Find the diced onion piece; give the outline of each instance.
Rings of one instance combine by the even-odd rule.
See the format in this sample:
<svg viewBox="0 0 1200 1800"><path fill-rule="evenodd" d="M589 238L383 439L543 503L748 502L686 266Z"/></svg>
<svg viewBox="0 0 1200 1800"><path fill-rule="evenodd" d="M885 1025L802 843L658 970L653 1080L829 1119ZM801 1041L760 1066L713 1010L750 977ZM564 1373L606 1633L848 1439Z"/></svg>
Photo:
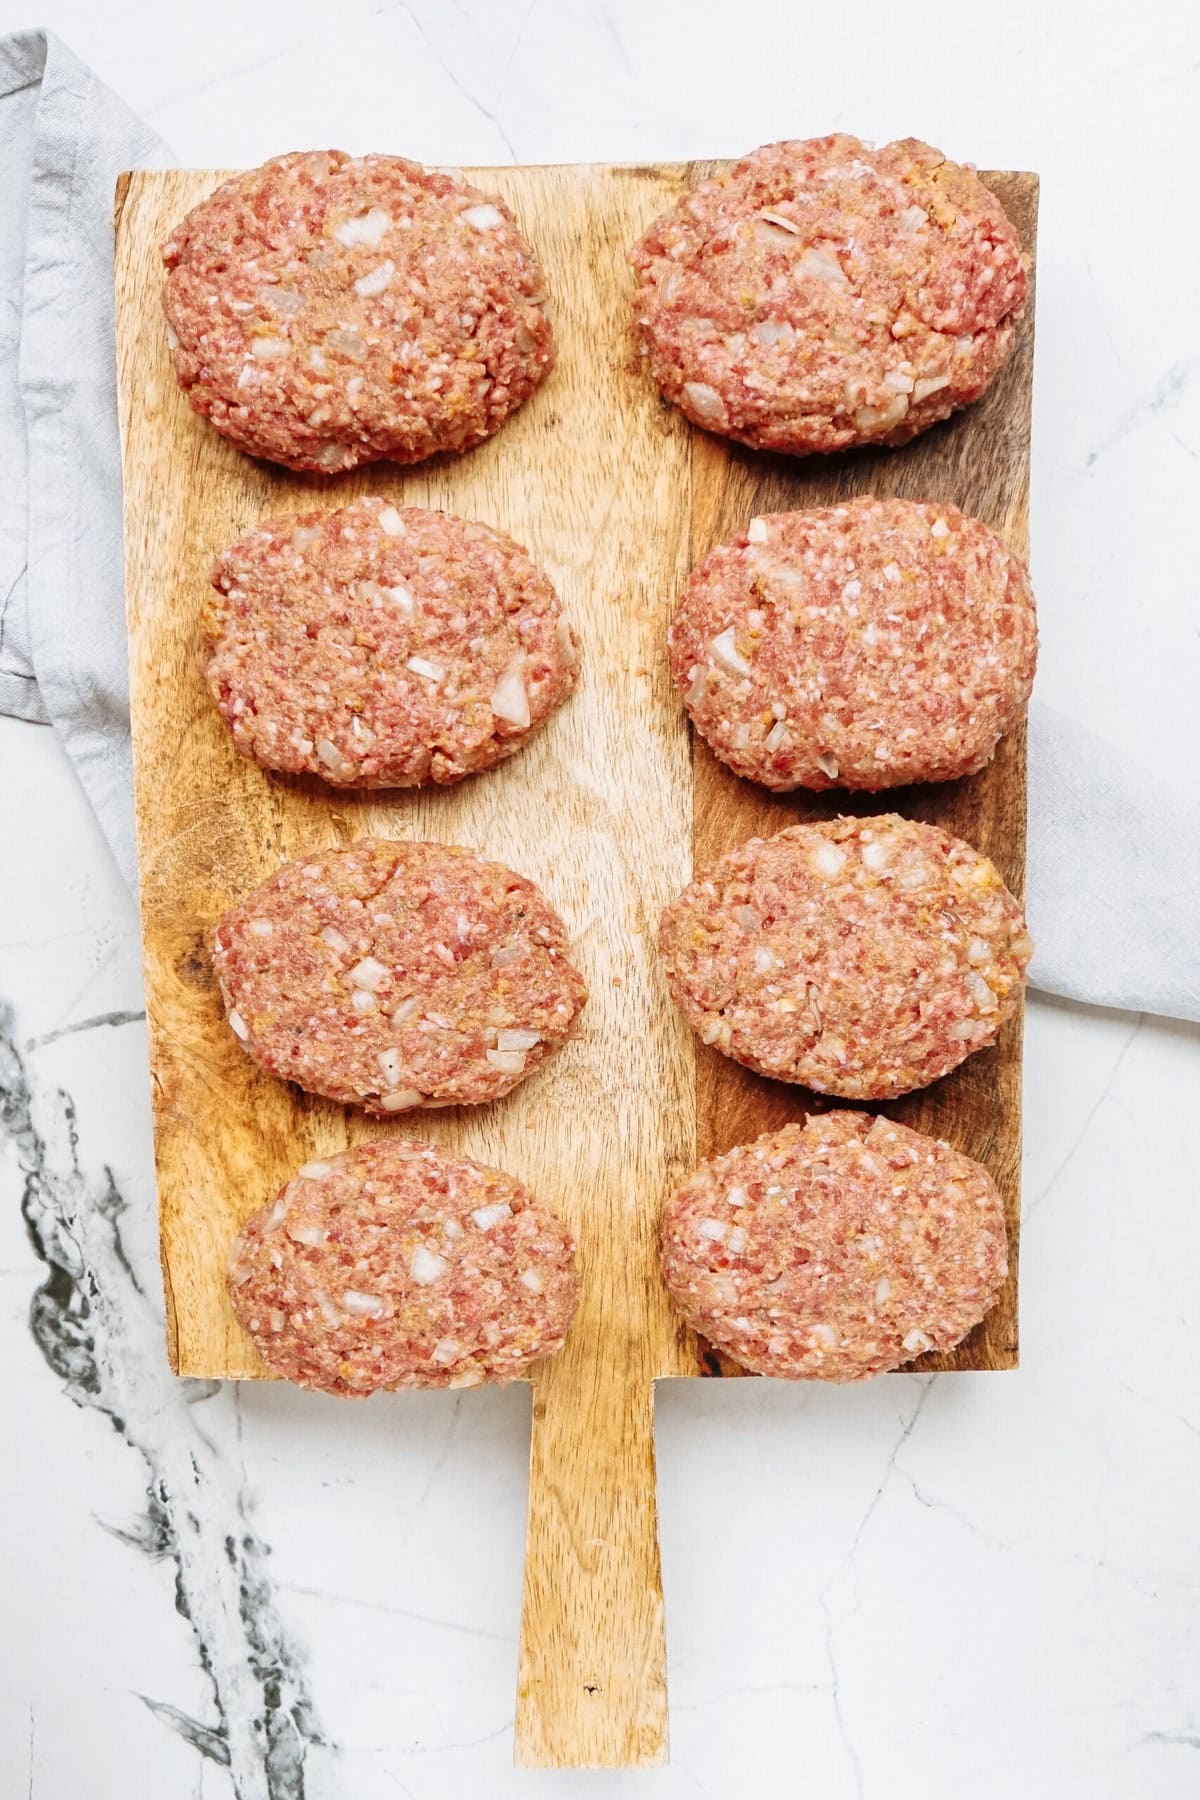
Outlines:
<svg viewBox="0 0 1200 1800"><path fill-rule="evenodd" d="M250 345L251 353L257 360L263 361L276 360L290 354L292 347L285 339L266 336L261 336L254 339Z"/></svg>
<svg viewBox="0 0 1200 1800"><path fill-rule="evenodd" d="M356 1316L367 1317L378 1317L384 1309L384 1300L380 1296L368 1294L352 1288L348 1288L341 1293L341 1306L346 1313Z"/></svg>
<svg viewBox="0 0 1200 1800"><path fill-rule="evenodd" d="M914 204L898 215L897 221L904 232L913 232L928 222L928 215L921 207Z"/></svg>
<svg viewBox="0 0 1200 1800"><path fill-rule="evenodd" d="M890 852L885 844L873 840L864 844L861 853L862 862L867 869L872 872L880 872L887 866L890 856Z"/></svg>
<svg viewBox="0 0 1200 1800"><path fill-rule="evenodd" d="M755 517L750 520L747 530L747 543L758 544L767 543L769 535L769 530L766 519L761 517Z"/></svg>
<svg viewBox="0 0 1200 1800"><path fill-rule="evenodd" d="M521 1284L531 1292L536 1294L543 1291L543 1283L539 1272L531 1266L524 1269L518 1277Z"/></svg>
<svg viewBox="0 0 1200 1800"><path fill-rule="evenodd" d="M313 1296L322 1315L328 1325L335 1327L341 1326L342 1316L333 1303L329 1295L322 1288L313 1288Z"/></svg>
<svg viewBox="0 0 1200 1800"><path fill-rule="evenodd" d="M449 1268L449 1264L445 1259L431 1251L425 1245L418 1245L410 1258L409 1271L412 1279L420 1285L431 1285L445 1275Z"/></svg>
<svg viewBox="0 0 1200 1800"><path fill-rule="evenodd" d="M490 703L493 715L520 729L527 729L531 721L528 695L521 661L515 661L504 671L492 693Z"/></svg>
<svg viewBox="0 0 1200 1800"><path fill-rule="evenodd" d="M796 269L799 274L824 283L834 289L843 290L849 287L850 283L835 255L827 250L812 247L805 250L796 262Z"/></svg>
<svg viewBox="0 0 1200 1800"><path fill-rule="evenodd" d="M764 747L768 753L773 753L781 747L787 735L787 720L777 720L764 739Z"/></svg>
<svg viewBox="0 0 1200 1800"><path fill-rule="evenodd" d="M857 408L854 415L855 423L861 431L887 431L898 425L906 416L909 405L908 395L896 394L885 408L862 406Z"/></svg>
<svg viewBox="0 0 1200 1800"><path fill-rule="evenodd" d="M375 992L382 984L389 972L387 966L374 957L366 956L348 971L348 978L355 987Z"/></svg>
<svg viewBox="0 0 1200 1800"><path fill-rule="evenodd" d="M747 676L751 674L751 666L736 648L734 627L730 626L711 641L710 653L714 661L727 672L739 676Z"/></svg>
<svg viewBox="0 0 1200 1800"><path fill-rule="evenodd" d="M315 741L315 751L318 758L333 775L343 780L352 779L358 772L357 765L347 759L334 743L325 737Z"/></svg>
<svg viewBox="0 0 1200 1800"><path fill-rule="evenodd" d="M373 1011L376 1005L375 995L372 991L361 988L355 988L351 995L351 1003L354 1009L361 1013L365 1013Z"/></svg>
<svg viewBox="0 0 1200 1800"><path fill-rule="evenodd" d="M335 328L326 333L325 342L329 348L357 362L365 361L368 352L368 344L360 334L339 328Z"/></svg>
<svg viewBox="0 0 1200 1800"><path fill-rule="evenodd" d="M228 1021L231 1028L240 1040L247 1041L249 1036L249 1030L237 1009L232 1009L228 1014Z"/></svg>
<svg viewBox="0 0 1200 1800"><path fill-rule="evenodd" d="M507 1203L498 1202L472 1211L471 1217L479 1229L486 1232L507 1218L512 1217L512 1209Z"/></svg>
<svg viewBox="0 0 1200 1800"><path fill-rule="evenodd" d="M485 1379L483 1371L477 1368L468 1368L452 1376L447 1385L451 1389L463 1389L476 1387L483 1384Z"/></svg>
<svg viewBox="0 0 1200 1800"><path fill-rule="evenodd" d="M838 844L826 841L818 845L813 857L813 862L817 872L828 878L837 877L848 859L846 853Z"/></svg>
<svg viewBox="0 0 1200 1800"><path fill-rule="evenodd" d="M320 1246L325 1240L326 1234L322 1227L312 1222L300 1221L292 1221L286 1228L286 1234L292 1241L313 1247Z"/></svg>
<svg viewBox="0 0 1200 1800"><path fill-rule="evenodd" d="M570 623L561 613L557 618L555 624L556 642L559 654L566 667L573 668L578 661L578 649Z"/></svg>
<svg viewBox="0 0 1200 1800"><path fill-rule="evenodd" d="M800 235L801 229L798 223L785 215L773 210L768 209L757 213L757 218L791 235Z"/></svg>
<svg viewBox="0 0 1200 1800"><path fill-rule="evenodd" d="M492 950L490 959L493 966L506 966L520 959L523 954L522 947L518 945L503 945Z"/></svg>
<svg viewBox="0 0 1200 1800"><path fill-rule="evenodd" d="M381 509L377 516L377 522L381 530L388 535L397 536L405 535L405 530L401 516L398 510L393 506L388 505Z"/></svg>
<svg viewBox="0 0 1200 1800"><path fill-rule="evenodd" d="M401 1060L398 1050L392 1047L379 1053L377 1060L385 1079L388 1083L389 1087L394 1089L400 1085L403 1071Z"/></svg>
<svg viewBox="0 0 1200 1800"><path fill-rule="evenodd" d="M919 403L934 393L949 385L951 376L947 373L918 378L915 382L911 399L914 404Z"/></svg>
<svg viewBox="0 0 1200 1800"><path fill-rule="evenodd" d="M966 985L977 1007L984 1013L998 1010L998 1000L994 991L977 971L970 969L966 975Z"/></svg>
<svg viewBox="0 0 1200 1800"><path fill-rule="evenodd" d="M374 298L385 292L390 285L395 275L395 264L390 260L385 260L354 282L354 289L363 298Z"/></svg>
<svg viewBox="0 0 1200 1800"><path fill-rule="evenodd" d="M977 937L971 940L967 947L967 961L973 965L984 965L992 960L993 954L991 945L984 939Z"/></svg>
<svg viewBox="0 0 1200 1800"><path fill-rule="evenodd" d="M697 1227L697 1235L703 1239L719 1243L725 1239L729 1231L728 1223L712 1218L704 1218Z"/></svg>
<svg viewBox="0 0 1200 1800"><path fill-rule="evenodd" d="M442 1365L448 1365L457 1360L462 1353L462 1345L456 1340L446 1336L437 1342L430 1353L431 1360Z"/></svg>
<svg viewBox="0 0 1200 1800"><path fill-rule="evenodd" d="M411 592L407 587L398 584L380 590L394 605L407 614L411 615L415 609L415 602Z"/></svg>
<svg viewBox="0 0 1200 1800"><path fill-rule="evenodd" d="M728 1189L725 1196L726 1203L731 1207L739 1208L748 1203L748 1192L744 1187L735 1185Z"/></svg>
<svg viewBox="0 0 1200 1800"><path fill-rule="evenodd" d="M725 420L725 405L718 392L707 383L689 382L683 386L682 395L686 403L703 423L719 423Z"/></svg>
<svg viewBox="0 0 1200 1800"><path fill-rule="evenodd" d="M334 228L334 235L342 245L349 248L362 247L372 248L378 245L393 223L390 215L381 208L375 207L365 213L344 221Z"/></svg>
<svg viewBox="0 0 1200 1800"><path fill-rule="evenodd" d="M835 1329L827 1323L819 1322L811 1326L810 1337L815 1346L827 1349L836 1347L838 1343L838 1335Z"/></svg>
<svg viewBox="0 0 1200 1800"><path fill-rule="evenodd" d="M726 1242L727 1248L731 1254L739 1255L744 1252L748 1239L748 1234L745 1227L739 1225L732 1228L729 1232Z"/></svg>
<svg viewBox="0 0 1200 1800"><path fill-rule="evenodd" d="M346 954L350 952L351 948L350 942L334 926L330 925L323 928L319 935L325 944L340 954Z"/></svg>
<svg viewBox="0 0 1200 1800"><path fill-rule="evenodd" d="M301 294L294 290L268 284L260 289L258 295L259 304L266 310L287 316L293 316L302 311L305 303Z"/></svg>
<svg viewBox="0 0 1200 1800"><path fill-rule="evenodd" d="M420 1091L409 1088L393 1090L380 1098L379 1103L382 1110L389 1112L396 1112L414 1109L422 1105L425 1097Z"/></svg>
<svg viewBox="0 0 1200 1800"><path fill-rule="evenodd" d="M420 1009L422 1003L419 995L412 995L401 1001L391 1014L391 1023L398 1026L407 1023Z"/></svg>
<svg viewBox="0 0 1200 1800"><path fill-rule="evenodd" d="M914 1328L908 1332L902 1341L903 1349L913 1354L923 1352L932 1348L932 1340L921 1330Z"/></svg>
<svg viewBox="0 0 1200 1800"><path fill-rule="evenodd" d="M481 204L464 209L461 215L464 221L474 229L482 232L497 228L504 224L504 216L496 206L489 204Z"/></svg>
<svg viewBox="0 0 1200 1800"><path fill-rule="evenodd" d="M874 1293L874 1304L876 1308L882 1307L890 1296L891 1288L890 1278L883 1276L877 1281Z"/></svg>
<svg viewBox="0 0 1200 1800"><path fill-rule="evenodd" d="M409 670L421 677L435 683L440 682L446 672L444 667L419 656L414 656L407 659L406 666Z"/></svg>
<svg viewBox="0 0 1200 1800"><path fill-rule="evenodd" d="M536 1046L541 1040L538 1032L522 1029L511 1028L498 1031L496 1048L502 1052L511 1051L525 1052Z"/></svg>
<svg viewBox="0 0 1200 1800"><path fill-rule="evenodd" d="M275 1201L269 1210L262 1218L260 1229L263 1234L272 1233L282 1225L287 1216L288 1204L285 1196L281 1195Z"/></svg>
<svg viewBox="0 0 1200 1800"><path fill-rule="evenodd" d="M487 1062L500 1073L518 1075L524 1071L527 1055L521 1051L502 1051L498 1049L486 1049L485 1054Z"/></svg>
<svg viewBox="0 0 1200 1800"><path fill-rule="evenodd" d="M321 1179L333 1172L333 1164L327 1160L321 1159L315 1159L303 1164L297 1172L299 1176L308 1179Z"/></svg>

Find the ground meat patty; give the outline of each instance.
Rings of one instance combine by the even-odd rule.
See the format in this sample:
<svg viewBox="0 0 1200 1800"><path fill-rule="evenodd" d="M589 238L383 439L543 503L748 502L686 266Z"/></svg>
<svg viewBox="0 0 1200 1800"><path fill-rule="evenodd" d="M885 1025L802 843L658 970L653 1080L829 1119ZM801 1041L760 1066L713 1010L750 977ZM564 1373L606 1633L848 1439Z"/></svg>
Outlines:
<svg viewBox="0 0 1200 1800"><path fill-rule="evenodd" d="M941 828L886 815L796 826L739 847L694 881L663 914L659 942L672 994L703 1041L762 1074L847 1098L887 1098L924 1086L953 1069L971 1052L992 1042L1019 1002L1032 947L1020 909L989 859Z"/></svg>
<svg viewBox="0 0 1200 1800"><path fill-rule="evenodd" d="M1000 204L974 173L912 138L875 150L841 133L814 140L769 145L684 195L630 253L638 284L634 311L655 381L695 424L755 446L794 453L834 451L865 442L901 443L981 395L1006 357L1028 293L1028 260Z"/></svg>
<svg viewBox="0 0 1200 1800"><path fill-rule="evenodd" d="M579 1287L570 1232L511 1176L424 1144L386 1138L302 1167L273 1203L247 1221L234 1247L227 1280L234 1311L272 1371L303 1386L348 1396L408 1387L465 1387L511 1379L531 1363L560 1349L577 1305Z"/></svg>
<svg viewBox="0 0 1200 1800"><path fill-rule="evenodd" d="M512 539L485 525L370 497L342 509L264 521L218 558L211 577L215 593L202 616L209 686L241 752L269 769L312 773L340 786L379 787L454 782L513 754L574 688L578 650L551 583Z"/></svg>
<svg viewBox="0 0 1200 1800"><path fill-rule="evenodd" d="M717 547L691 575L669 631L670 664L693 721L718 756L740 775L775 789L846 787L873 790L909 783L953 779L984 767L1001 736L1021 717L1031 689L1037 650L1036 611L1024 567L989 527L946 504L866 497L820 511L782 513L755 518L735 542Z"/></svg>
<svg viewBox="0 0 1200 1800"><path fill-rule="evenodd" d="M440 451L463 451L490 436L542 381L554 361L542 269L504 201L401 158L320 151L284 155L228 182L189 213L162 251L167 270L164 303L178 380L194 408L244 451L290 467L333 472L382 458L410 464Z"/></svg>
<svg viewBox="0 0 1200 1800"><path fill-rule="evenodd" d="M942 1142L870 1114L835 1111L784 1128L703 1164L665 1208L661 1238L663 1279L688 1323L722 1351L756 1373L848 1382L893 1369L924 1351L952 1349L991 1307L1007 1274L1006 1230L1001 1199L986 1169Z"/></svg>
<svg viewBox="0 0 1200 1800"><path fill-rule="evenodd" d="M567 959L565 925L531 881L466 849L437 844L365 841L343 850L323 850L289 863L225 915L215 935L214 966L232 1029L261 1067L314 1093L378 1114L499 1099L564 1042L587 995L582 978Z"/></svg>

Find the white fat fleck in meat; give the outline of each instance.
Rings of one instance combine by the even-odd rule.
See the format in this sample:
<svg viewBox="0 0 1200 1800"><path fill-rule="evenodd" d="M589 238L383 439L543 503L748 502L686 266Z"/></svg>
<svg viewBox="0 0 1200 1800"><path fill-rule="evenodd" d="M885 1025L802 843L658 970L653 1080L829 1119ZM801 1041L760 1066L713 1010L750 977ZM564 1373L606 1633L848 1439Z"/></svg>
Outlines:
<svg viewBox="0 0 1200 1800"><path fill-rule="evenodd" d="M384 1310L385 1302L381 1296L371 1294L352 1288L347 1288L340 1294L340 1305L347 1314L358 1317L379 1317Z"/></svg>
<svg viewBox="0 0 1200 1800"><path fill-rule="evenodd" d="M393 226L393 221L389 214L381 208L375 207L364 213L335 225L333 234L345 248L375 248Z"/></svg>
<svg viewBox="0 0 1200 1800"><path fill-rule="evenodd" d="M752 672L751 665L739 651L735 641L735 628L730 626L713 638L710 645L710 654L714 662L728 673L738 676L749 676Z"/></svg>
<svg viewBox="0 0 1200 1800"><path fill-rule="evenodd" d="M492 692L490 703L494 716L522 730L528 729L531 722L528 691L525 680L523 659L519 659L505 670Z"/></svg>
<svg viewBox="0 0 1200 1800"><path fill-rule="evenodd" d="M431 1251L425 1245L418 1245L410 1257L409 1272L413 1280L419 1285L425 1286L432 1285L441 1279L448 1271L450 1266L446 1259Z"/></svg>
<svg viewBox="0 0 1200 1800"><path fill-rule="evenodd" d="M389 972L387 966L372 956L366 956L349 970L347 977L354 987L376 992L387 978Z"/></svg>
<svg viewBox="0 0 1200 1800"><path fill-rule="evenodd" d="M385 260L354 282L355 291L363 298L375 298L387 291L395 276L395 264L390 260Z"/></svg>
<svg viewBox="0 0 1200 1800"><path fill-rule="evenodd" d="M512 1209L507 1203L499 1202L473 1210L471 1217L480 1230L487 1232L505 1220L512 1217Z"/></svg>
<svg viewBox="0 0 1200 1800"><path fill-rule="evenodd" d="M496 206L489 204L479 204L464 209L460 216L476 231L485 232L496 229L504 224L504 216Z"/></svg>

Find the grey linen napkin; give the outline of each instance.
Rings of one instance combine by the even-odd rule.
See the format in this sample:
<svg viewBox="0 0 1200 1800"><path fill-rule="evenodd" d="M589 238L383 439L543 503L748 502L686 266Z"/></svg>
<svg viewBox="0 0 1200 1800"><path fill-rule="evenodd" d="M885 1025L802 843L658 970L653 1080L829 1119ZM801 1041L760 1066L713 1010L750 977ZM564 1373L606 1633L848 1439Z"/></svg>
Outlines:
<svg viewBox="0 0 1200 1800"><path fill-rule="evenodd" d="M124 168L173 162L158 139L50 34L25 33L0 41L0 445L0 710L57 728L131 887L135 881L121 557L120 474L114 379L111 218L115 177ZM1168 791L1154 772L1134 767L1099 736L1066 715L1036 703L1031 712L1028 911L1037 946L1032 978L1043 990L1097 1004L1200 1020L1200 825L1194 795ZM1155 694L1130 692L1128 702L1152 716Z"/></svg>
<svg viewBox="0 0 1200 1800"><path fill-rule="evenodd" d="M157 137L51 34L29 31L0 39L0 517L0 711L56 727L130 886L135 877L122 566L119 445L115 393L112 262L114 185L120 170L174 162Z"/></svg>

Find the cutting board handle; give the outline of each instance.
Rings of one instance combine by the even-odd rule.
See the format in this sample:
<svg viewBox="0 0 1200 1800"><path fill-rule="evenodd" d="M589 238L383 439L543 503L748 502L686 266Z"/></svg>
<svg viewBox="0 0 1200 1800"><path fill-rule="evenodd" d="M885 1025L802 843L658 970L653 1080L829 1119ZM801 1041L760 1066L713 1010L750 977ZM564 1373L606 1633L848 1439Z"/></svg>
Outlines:
<svg viewBox="0 0 1200 1800"><path fill-rule="evenodd" d="M662 1765L667 1761L666 1659L657 1517L653 1428L654 1387L638 1346L607 1343L594 1354L586 1321L581 1319L563 1352L534 1376L529 1506L514 1752L518 1767L620 1767Z"/></svg>

